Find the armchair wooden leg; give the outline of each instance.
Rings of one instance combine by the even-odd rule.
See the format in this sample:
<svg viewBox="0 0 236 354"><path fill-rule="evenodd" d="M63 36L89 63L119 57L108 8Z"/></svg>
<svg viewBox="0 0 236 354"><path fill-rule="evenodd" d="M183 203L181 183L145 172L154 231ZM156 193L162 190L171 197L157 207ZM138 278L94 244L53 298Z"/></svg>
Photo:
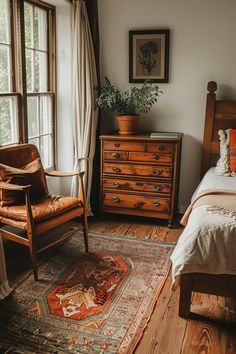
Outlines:
<svg viewBox="0 0 236 354"><path fill-rule="evenodd" d="M31 227L30 230L28 230L29 249L30 255L32 266L34 278L35 282L36 281L38 280L38 268L36 254L35 246L34 235Z"/></svg>
<svg viewBox="0 0 236 354"><path fill-rule="evenodd" d="M88 237L88 228L87 215L85 212L82 216L83 233L84 237L85 249L87 253L89 252Z"/></svg>
<svg viewBox="0 0 236 354"><path fill-rule="evenodd" d="M36 254L34 250L33 251L32 247L29 247L30 254L32 266L34 278L35 281L38 281L38 267L36 258Z"/></svg>

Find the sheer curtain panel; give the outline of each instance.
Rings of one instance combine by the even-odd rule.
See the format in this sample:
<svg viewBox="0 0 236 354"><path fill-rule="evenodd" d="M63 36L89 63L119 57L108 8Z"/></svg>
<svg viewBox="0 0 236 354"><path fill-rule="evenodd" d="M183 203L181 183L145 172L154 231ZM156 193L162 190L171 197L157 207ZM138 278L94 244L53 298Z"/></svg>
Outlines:
<svg viewBox="0 0 236 354"><path fill-rule="evenodd" d="M84 182L85 189L88 205L90 205L90 198L94 157L96 142L96 131L98 115L98 111L96 107L96 95L97 81L96 66L92 40L87 13L86 6L84 1L74 0L72 3L72 39L73 61L72 66L73 88L73 136L75 156L74 171L85 171ZM79 186L78 179L74 177L72 184L72 195L78 197L79 193Z"/></svg>
<svg viewBox="0 0 236 354"><path fill-rule="evenodd" d="M2 239L0 236L0 300L4 299L5 297L9 295L9 294L12 290L9 286L9 284L7 278L5 261L5 257L4 252Z"/></svg>

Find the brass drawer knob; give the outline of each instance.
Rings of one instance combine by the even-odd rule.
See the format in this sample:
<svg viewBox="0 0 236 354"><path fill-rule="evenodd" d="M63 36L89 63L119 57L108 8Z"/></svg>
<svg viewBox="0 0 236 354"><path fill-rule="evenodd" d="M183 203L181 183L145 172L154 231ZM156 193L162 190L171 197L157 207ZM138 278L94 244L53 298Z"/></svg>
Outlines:
<svg viewBox="0 0 236 354"><path fill-rule="evenodd" d="M136 203L135 204L136 209L137 208L141 208L144 204L144 202L138 202Z"/></svg>
<svg viewBox="0 0 236 354"><path fill-rule="evenodd" d="M153 205L156 207L160 206L160 202L158 201L153 201Z"/></svg>
<svg viewBox="0 0 236 354"><path fill-rule="evenodd" d="M112 156L116 158L119 158L120 156L120 154L118 153L112 153Z"/></svg>
<svg viewBox="0 0 236 354"><path fill-rule="evenodd" d="M121 185L117 182L114 182L113 185L114 188L119 188L120 186Z"/></svg>
<svg viewBox="0 0 236 354"><path fill-rule="evenodd" d="M120 143L115 143L114 146L116 147L120 147Z"/></svg>
<svg viewBox="0 0 236 354"><path fill-rule="evenodd" d="M159 170L154 170L153 173L153 175L157 176L161 175L161 171Z"/></svg>
<svg viewBox="0 0 236 354"><path fill-rule="evenodd" d="M158 155L153 155L153 159L155 160L159 160L160 158L160 156Z"/></svg>
<svg viewBox="0 0 236 354"><path fill-rule="evenodd" d="M161 186L155 185L154 186L154 190L156 191L160 191L161 190Z"/></svg>
<svg viewBox="0 0 236 354"><path fill-rule="evenodd" d="M163 151L164 150L164 146L160 145L157 145L157 150L159 151Z"/></svg>
<svg viewBox="0 0 236 354"><path fill-rule="evenodd" d="M137 182L136 185L141 187L145 185L144 184L143 182Z"/></svg>
<svg viewBox="0 0 236 354"><path fill-rule="evenodd" d="M120 198L118 197L113 197L113 201L116 202L120 202Z"/></svg>
<svg viewBox="0 0 236 354"><path fill-rule="evenodd" d="M113 171L117 173L121 171L120 168L116 168L116 167L112 169Z"/></svg>

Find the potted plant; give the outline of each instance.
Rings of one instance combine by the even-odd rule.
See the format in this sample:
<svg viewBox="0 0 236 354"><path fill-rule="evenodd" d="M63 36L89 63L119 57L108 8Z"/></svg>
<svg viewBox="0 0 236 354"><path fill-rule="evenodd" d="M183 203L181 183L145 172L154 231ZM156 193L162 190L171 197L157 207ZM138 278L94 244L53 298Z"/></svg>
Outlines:
<svg viewBox="0 0 236 354"><path fill-rule="evenodd" d="M147 114L151 110L152 106L156 103L160 93L162 93L157 85L154 85L148 82L144 82L139 88L135 86L126 91L122 91L116 88L111 84L110 80L106 76L105 80L105 84L102 88L99 96L96 101L98 107L102 110L115 112L120 134L132 134L136 132L136 127L138 122L140 118L141 113Z"/></svg>

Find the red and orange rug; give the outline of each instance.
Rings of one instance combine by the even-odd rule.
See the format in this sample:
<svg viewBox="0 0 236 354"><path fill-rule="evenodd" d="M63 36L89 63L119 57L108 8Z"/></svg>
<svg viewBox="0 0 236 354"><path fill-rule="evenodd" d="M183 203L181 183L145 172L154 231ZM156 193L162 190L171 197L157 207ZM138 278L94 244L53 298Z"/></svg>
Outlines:
<svg viewBox="0 0 236 354"><path fill-rule="evenodd" d="M169 244L163 244L153 241L149 241L127 238L117 238L95 234L90 234L89 241L91 254L84 254L83 238L77 232L73 238L61 247L46 261L40 266L38 282L34 282L32 275L27 275L16 285L15 290L8 298L0 303L0 352L23 353L132 353L141 337L146 326L169 271L170 263L169 258L174 246Z"/></svg>

